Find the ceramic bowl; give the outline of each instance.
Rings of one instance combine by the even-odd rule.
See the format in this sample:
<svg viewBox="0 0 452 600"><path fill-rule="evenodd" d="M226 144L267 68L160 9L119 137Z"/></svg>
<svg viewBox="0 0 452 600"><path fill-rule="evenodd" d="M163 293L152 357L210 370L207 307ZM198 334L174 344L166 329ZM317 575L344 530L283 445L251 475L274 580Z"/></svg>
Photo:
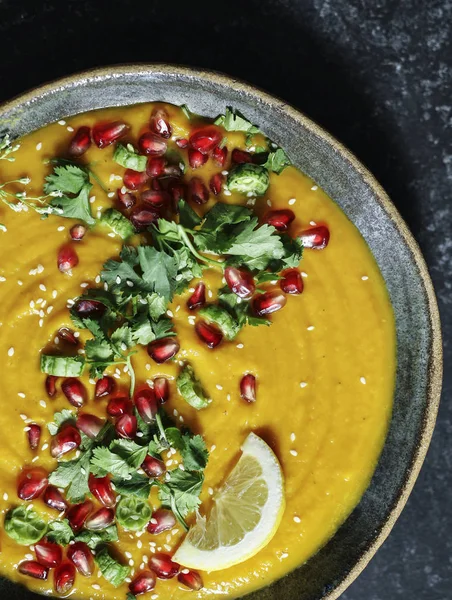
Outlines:
<svg viewBox="0 0 452 600"><path fill-rule="evenodd" d="M439 402L442 370L442 360L439 317L433 288L424 260L416 243L397 211L379 184L349 151L322 129L285 102L242 82L217 73L166 65L155 64L112 67L81 73L36 89L0 107L0 130L8 130L13 137L21 136L47 124L78 113L99 108L162 100L179 105L186 103L194 112L213 117L223 112L228 105L236 108L261 127L270 138L285 149L295 165L316 181L338 204L360 231L372 251L386 282L396 317L398 362L393 416L384 449L370 486L357 507L331 540L305 564L271 586L250 594L250 600L335 600L359 574L388 535L408 498L424 459L433 430ZM31 600L37 596L4 580L0 584L0 596L12 600Z"/></svg>

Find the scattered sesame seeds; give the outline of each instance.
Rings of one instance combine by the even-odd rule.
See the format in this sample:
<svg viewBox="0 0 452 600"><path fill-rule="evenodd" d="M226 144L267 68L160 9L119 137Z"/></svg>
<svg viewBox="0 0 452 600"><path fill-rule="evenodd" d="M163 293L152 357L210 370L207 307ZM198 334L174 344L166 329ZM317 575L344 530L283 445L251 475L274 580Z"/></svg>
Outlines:
<svg viewBox="0 0 452 600"><path fill-rule="evenodd" d="M211 495L211 497L214 493L214 492L213 488L209 487L208 490L209 495Z"/></svg>
<svg viewBox="0 0 452 600"><path fill-rule="evenodd" d="M301 521L300 517L296 516L294 516L293 519L295 523L301 523Z"/></svg>
<svg viewBox="0 0 452 600"><path fill-rule="evenodd" d="M36 146L36 150L39 151L42 149L42 142L39 142Z"/></svg>
<svg viewBox="0 0 452 600"><path fill-rule="evenodd" d="M42 446L42 450L44 451L48 449L49 445L46 443Z"/></svg>
<svg viewBox="0 0 452 600"><path fill-rule="evenodd" d="M21 286L23 285L23 281L22 280L18 280L17 283L20 287Z"/></svg>
<svg viewBox="0 0 452 600"><path fill-rule="evenodd" d="M292 449L291 451L290 449L290 454L295 457L298 456L298 452L296 450Z"/></svg>
<svg viewBox="0 0 452 600"><path fill-rule="evenodd" d="M311 220L310 223L311 226L315 226L318 224L316 222Z"/></svg>
<svg viewBox="0 0 452 600"><path fill-rule="evenodd" d="M305 382L300 382L300 384L299 384L301 388L305 388L308 384Z"/></svg>
<svg viewBox="0 0 452 600"><path fill-rule="evenodd" d="M70 126L68 126L67 129L68 132L74 132L74 128L73 128Z"/></svg>
<svg viewBox="0 0 452 600"><path fill-rule="evenodd" d="M110 192L106 195L110 198L112 198L116 195L115 194L114 192Z"/></svg>
<svg viewBox="0 0 452 600"><path fill-rule="evenodd" d="M290 200L289 198L288 204L291 205L295 204L296 202L296 198L291 198Z"/></svg>
<svg viewBox="0 0 452 600"><path fill-rule="evenodd" d="M223 194L226 196L231 196L232 194L229 190L225 188L223 191Z"/></svg>
<svg viewBox="0 0 452 600"><path fill-rule="evenodd" d="M244 344L242 343L240 343L235 346L239 349L243 349L244 348Z"/></svg>
<svg viewBox="0 0 452 600"><path fill-rule="evenodd" d="M10 347L8 350L8 356L12 357L14 355L14 351L15 353L14 347Z"/></svg>
<svg viewBox="0 0 452 600"><path fill-rule="evenodd" d="M167 315L171 318L175 317L174 316L173 312L172 311L168 309L166 312Z"/></svg>
<svg viewBox="0 0 452 600"><path fill-rule="evenodd" d="M361 384L365 385L367 382L366 383L366 379L365 377L361 377L360 380Z"/></svg>
<svg viewBox="0 0 452 600"><path fill-rule="evenodd" d="M216 448L216 445L212 445L210 450L211 454Z"/></svg>
<svg viewBox="0 0 452 600"><path fill-rule="evenodd" d="M315 329L315 327L311 325L312 326L308 326L307 329L309 331L311 331Z"/></svg>
<svg viewBox="0 0 452 600"><path fill-rule="evenodd" d="M266 202L269 207L273 206L272 205L272 203L270 199L267 199L267 202Z"/></svg>
<svg viewBox="0 0 452 600"><path fill-rule="evenodd" d="M66 125L66 121L64 120L59 120L58 123L59 125L64 126Z"/></svg>
<svg viewBox="0 0 452 600"><path fill-rule="evenodd" d="M363 276L360 278L364 281L366 281L370 278L367 276Z"/></svg>
<svg viewBox="0 0 452 600"><path fill-rule="evenodd" d="M311 188L312 191L314 191L318 190L318 186L317 185L313 185Z"/></svg>
<svg viewBox="0 0 452 600"><path fill-rule="evenodd" d="M216 384L216 388L219 390L223 390L223 388L220 384Z"/></svg>
<svg viewBox="0 0 452 600"><path fill-rule="evenodd" d="M295 433L291 433L290 437L290 441L293 442L296 440L296 435Z"/></svg>
<svg viewBox="0 0 452 600"><path fill-rule="evenodd" d="M18 395L19 397L24 398L26 397L25 393L21 392L19 392Z"/></svg>

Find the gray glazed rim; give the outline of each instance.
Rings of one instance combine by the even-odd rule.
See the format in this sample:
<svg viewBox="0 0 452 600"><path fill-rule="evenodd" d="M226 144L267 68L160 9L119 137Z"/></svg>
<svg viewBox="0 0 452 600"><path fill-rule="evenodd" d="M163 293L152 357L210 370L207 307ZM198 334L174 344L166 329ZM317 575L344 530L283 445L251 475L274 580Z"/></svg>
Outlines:
<svg viewBox="0 0 452 600"><path fill-rule="evenodd" d="M370 248L384 276L396 317L398 363L393 415L384 449L371 483L360 503L330 541L306 563L275 583L248 596L251 600L336 600L364 568L386 538L405 505L423 463L433 431L439 404L442 376L442 349L439 315L435 295L425 262L417 244L400 215L381 186L353 154L324 130L290 105L246 83L219 73L166 64L136 64L95 69L61 79L30 91L0 106L0 131L6 129L16 138L54 121L93 109L161 100L178 104L186 103L195 112L211 116L224 112L225 106L233 106L261 127L267 135L287 151L294 164L316 181L338 204L360 231ZM30 600L36 597L23 588L1 579L0 590L19 600Z"/></svg>

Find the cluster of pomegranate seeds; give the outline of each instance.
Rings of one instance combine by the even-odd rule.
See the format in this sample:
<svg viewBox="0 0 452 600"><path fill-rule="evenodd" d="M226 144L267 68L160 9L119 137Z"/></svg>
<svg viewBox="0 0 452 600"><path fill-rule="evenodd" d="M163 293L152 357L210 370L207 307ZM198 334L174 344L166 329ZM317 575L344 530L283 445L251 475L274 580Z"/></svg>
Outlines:
<svg viewBox="0 0 452 600"><path fill-rule="evenodd" d="M57 265L59 270L63 273L67 273L77 266L79 261L78 256L73 247L68 245L65 245L59 249L57 256Z"/></svg>
<svg viewBox="0 0 452 600"><path fill-rule="evenodd" d="M39 445L41 437L41 427L35 423L31 423L28 427L27 435L30 449L33 451L37 449Z"/></svg>
<svg viewBox="0 0 452 600"><path fill-rule="evenodd" d="M97 500L107 508L111 508L115 506L116 502L116 495L112 487L110 480L108 476L104 477L97 477L90 475L88 484L90 491Z"/></svg>
<svg viewBox="0 0 452 600"><path fill-rule="evenodd" d="M61 388L63 392L70 404L79 409L85 403L87 395L86 393L86 389L82 382L75 378L67 378L62 382Z"/></svg>
<svg viewBox="0 0 452 600"><path fill-rule="evenodd" d="M17 494L19 498L25 501L33 500L41 496L45 490L48 484L48 476L46 471L39 467L32 468L23 470L19 476L17 486Z"/></svg>
<svg viewBox="0 0 452 600"><path fill-rule="evenodd" d="M91 551L85 542L77 542L69 546L67 553L67 557L73 564L81 575L87 577L93 574L94 570L94 560Z"/></svg>
<svg viewBox="0 0 452 600"><path fill-rule="evenodd" d="M212 349L219 345L223 338L223 334L219 328L216 325L200 320L195 323L195 329L196 333L201 341L205 343L208 347Z"/></svg>
<svg viewBox="0 0 452 600"><path fill-rule="evenodd" d="M298 238L302 241L304 247L307 248L319 250L324 249L328 244L330 237L329 229L325 226L317 226L303 231L298 234Z"/></svg>
<svg viewBox="0 0 452 600"><path fill-rule="evenodd" d="M194 310L200 308L204 306L206 302L206 287L203 282L199 282L196 286L193 292L187 302L187 306L190 310Z"/></svg>

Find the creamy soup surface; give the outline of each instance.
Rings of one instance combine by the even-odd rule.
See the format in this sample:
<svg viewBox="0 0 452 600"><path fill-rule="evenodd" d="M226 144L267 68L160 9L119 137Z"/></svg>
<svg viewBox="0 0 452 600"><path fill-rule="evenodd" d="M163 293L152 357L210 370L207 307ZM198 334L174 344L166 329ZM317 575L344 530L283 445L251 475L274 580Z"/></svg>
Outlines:
<svg viewBox="0 0 452 600"><path fill-rule="evenodd" d="M310 558L335 532L357 504L370 481L383 446L392 409L395 366L395 327L392 309L382 276L364 239L338 206L308 177L290 165L279 174L271 172L269 189L251 205L248 196L222 189L204 205L190 204L202 215L218 201L251 206L262 221L269 211L288 209L296 215L287 232L291 235L323 224L330 232L329 244L322 250L305 248L299 267L304 292L286 295L286 305L270 316L271 326L244 326L232 342L224 340L213 350L199 340L187 303L199 279L195 279L183 293L175 295L169 307L180 350L175 359L158 364L150 358L145 346L138 346L132 358L138 386L160 375L169 378L170 396L164 408L177 424L203 436L210 454L201 494L201 513L208 513L215 494L239 458L241 445L251 431L265 439L280 461L285 480L286 507L281 524L271 541L251 559L220 572L201 572L204 587L191 596L236 598L273 582ZM25 467L41 467L51 474L58 464L48 451L52 438L47 427L58 410L73 409L61 389L62 378L57 380L55 396L49 398L44 385L46 375L40 371L40 354L58 352L55 333L62 327L74 329L67 307L89 287L101 287L98 277L106 260L118 257L124 241L100 226L91 227L81 241L70 241L69 228L82 221L51 215L44 220L33 210L16 212L0 202L0 220L5 230L0 232L0 355L3 367L0 382L2 436L0 458L1 493L0 574L39 592L52 595L54 583L52 573L43 581L19 573L17 566L26 559L35 560L33 549L16 543L4 532L3 519L11 508L24 503L17 496L18 478ZM47 161L65 155L78 127L122 120L130 126L124 142L135 142L146 129L155 104L88 112L48 126L21 139L14 161L0 160L0 184L27 176L32 180L26 187L28 197L42 196L44 179L54 167ZM89 578L77 574L71 598L126 600L129 581L147 567L150 556L158 551L172 555L186 533L178 526L159 535L127 531L118 525L119 541L113 544L130 570L129 579L115 589L96 568ZM112 161L115 143L100 149L94 142L76 162L89 165L96 176L90 194L93 218L111 206L118 208L118 191L122 190L125 168ZM250 151L244 132L225 132L228 155L222 168L211 158L196 169L189 165L186 148L179 148L174 140L189 139L194 125L180 108L169 105L157 105L166 109L172 129L168 143L186 162L185 182L195 175L208 184L213 174L231 169L230 158L233 149L254 152L262 137L258 134ZM190 362L212 402L199 412L189 405L176 390L175 380L181 368L180 361ZM176 578L160 581L143 598L177 600L187 597L188 590ZM83 411L105 419L108 397L94 399L94 382L86 369L80 380L88 389ZM58 270L57 253L67 243L75 248L79 262L68 274ZM208 268L203 275L210 303L224 284L220 271ZM241 399L239 384L245 372L256 375L256 402ZM48 521L58 519L58 512L46 506L41 497L31 500L34 509ZM127 392L130 378L122 369L108 368L106 374L114 377L119 390ZM32 422L43 429L38 449L31 451L27 431ZM154 511L160 506L156 488L148 500ZM264 283L264 290L280 290L278 281ZM135 235L132 244L144 243L145 233ZM3 189L21 191L25 186L19 183ZM85 342L91 336L84 330L78 340ZM61 461L74 458L75 452L61 457ZM193 512L187 518L189 525L196 519Z"/></svg>

